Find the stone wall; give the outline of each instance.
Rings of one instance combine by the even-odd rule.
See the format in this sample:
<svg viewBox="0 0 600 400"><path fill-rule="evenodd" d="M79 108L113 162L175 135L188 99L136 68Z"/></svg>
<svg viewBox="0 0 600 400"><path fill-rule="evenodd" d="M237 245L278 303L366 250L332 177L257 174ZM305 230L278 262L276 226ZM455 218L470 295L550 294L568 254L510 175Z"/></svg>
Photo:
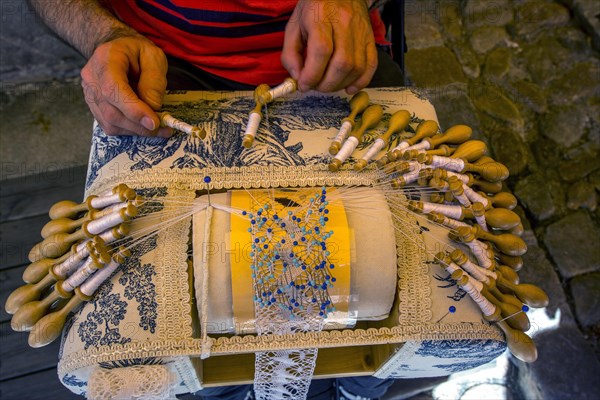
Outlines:
<svg viewBox="0 0 600 400"><path fill-rule="evenodd" d="M529 398L592 398L589 384L598 391L595 375L600 369L600 244L598 193L600 189L600 60L598 50L598 21L600 2L532 0L528 1L510 0L406 1L406 31L409 49L406 58L407 74L413 85L428 89L443 128L462 123L473 126L476 137L487 142L497 160L507 165L512 174L507 183L521 201L520 213L529 220L525 236L530 249L525 258L525 270L521 272L523 280L543 287L551 297L551 303L546 312L549 318L561 318L558 330L538 334L539 361L530 367L515 361L522 396Z"/></svg>

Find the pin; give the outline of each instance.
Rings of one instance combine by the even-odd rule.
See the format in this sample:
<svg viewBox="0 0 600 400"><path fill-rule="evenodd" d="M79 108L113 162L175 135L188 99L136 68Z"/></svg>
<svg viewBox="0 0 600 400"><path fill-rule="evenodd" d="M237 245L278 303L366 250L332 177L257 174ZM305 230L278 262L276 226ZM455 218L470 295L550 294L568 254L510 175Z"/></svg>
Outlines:
<svg viewBox="0 0 600 400"><path fill-rule="evenodd" d="M210 184L211 180L210 176L205 176L203 180L207 185L207 196L208 204L211 205L210 194Z"/></svg>
<svg viewBox="0 0 600 400"><path fill-rule="evenodd" d="M448 308L448 312L439 319L436 323L438 323L442 321L445 317L452 313L452 314L456 312L456 308L455 306L451 306Z"/></svg>

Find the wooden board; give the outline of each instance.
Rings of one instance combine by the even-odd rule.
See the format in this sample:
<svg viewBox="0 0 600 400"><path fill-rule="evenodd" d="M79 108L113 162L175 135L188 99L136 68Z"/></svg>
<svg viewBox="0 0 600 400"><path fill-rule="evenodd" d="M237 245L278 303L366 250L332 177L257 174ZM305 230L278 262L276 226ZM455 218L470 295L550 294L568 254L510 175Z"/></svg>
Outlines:
<svg viewBox="0 0 600 400"><path fill-rule="evenodd" d="M51 368L31 374L0 382L0 399L12 399L42 400L57 399L66 400L75 399L84 399L80 396L76 395L63 386L58 377L56 368Z"/></svg>
<svg viewBox="0 0 600 400"><path fill-rule="evenodd" d="M42 228L50 219L46 214L25 219L0 223L0 270L7 269L28 263L28 254L33 246L42 240L40 233Z"/></svg>
<svg viewBox="0 0 600 400"><path fill-rule="evenodd" d="M9 295L13 291L17 288L25 284L22 280L22 276L23 272L27 265L23 265L5 270L0 270L0 322L4 322L10 320L12 316L5 311L4 307L6 300Z"/></svg>
<svg viewBox="0 0 600 400"><path fill-rule="evenodd" d="M41 348L36 349L30 348L27 342L28 333L12 331L9 321L0 323L0 380L6 380L23 375L41 371L51 368L55 368L58 361L58 354L60 346L60 340L55 341L49 345Z"/></svg>

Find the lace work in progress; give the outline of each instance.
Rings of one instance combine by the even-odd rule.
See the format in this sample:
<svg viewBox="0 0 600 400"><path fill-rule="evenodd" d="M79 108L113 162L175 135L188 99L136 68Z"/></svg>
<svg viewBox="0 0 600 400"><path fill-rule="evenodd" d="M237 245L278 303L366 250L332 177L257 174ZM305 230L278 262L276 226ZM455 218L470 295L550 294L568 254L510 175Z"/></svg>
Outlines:
<svg viewBox="0 0 600 400"><path fill-rule="evenodd" d="M320 331L327 313L335 311L329 291L336 280L332 273L335 265L330 258L327 242L334 232L326 228L330 213L327 189L294 191L283 197L268 191L261 191L252 197L252 212L242 212L250 221L252 269L256 323L258 335L285 335L299 332ZM315 366L318 349L278 350L256 353L254 386L257 399L297 399L306 397Z"/></svg>

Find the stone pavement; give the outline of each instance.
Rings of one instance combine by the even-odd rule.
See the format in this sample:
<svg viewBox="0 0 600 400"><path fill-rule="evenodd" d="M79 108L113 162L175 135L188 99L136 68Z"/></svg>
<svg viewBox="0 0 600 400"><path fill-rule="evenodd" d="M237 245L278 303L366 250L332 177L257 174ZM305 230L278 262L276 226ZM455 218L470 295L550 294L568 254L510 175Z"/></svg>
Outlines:
<svg viewBox="0 0 600 400"><path fill-rule="evenodd" d="M540 359L530 366L512 358L505 369L504 394L510 398L553 399L576 398L597 398L599 392L600 360L600 211L598 204L600 182L600 2L532 0L456 1L406 1L406 32L409 51L406 56L407 75L413 86L426 88L436 108L442 127L463 123L473 127L478 138L487 142L497 160L507 165L511 173L507 185L521 201L520 213L528 220L524 236L530 249L524 258L524 269L519 273L523 282L533 283L545 289L551 300L549 308L531 314ZM454 392L455 397L473 398L468 384L461 382L462 393ZM491 399L498 392L489 387ZM473 381L470 386L480 385L482 381ZM433 397L445 396L433 391Z"/></svg>
<svg viewBox="0 0 600 400"><path fill-rule="evenodd" d="M526 222L525 238L529 246L521 279L545 288L551 298L550 306L531 315L540 356L538 362L528 366L512 358L501 359L487 370L504 376L496 380L480 377L480 371L467 373L480 380L473 381L459 375L462 391L453 391L442 385L436 391L417 398L523 398L534 399L595 398L600 391L600 217L598 203L600 182L600 2L589 0L494 0L490 1L452 0L406 1L406 29L409 51L406 56L407 73L412 85L427 89L435 106L443 128L462 122L473 127L477 137L490 145L496 158L508 166L512 175L506 184L519 197ZM57 40L47 35L21 0L2 1L0 32L0 180L87 163L91 117L83 100L77 78L82 59Z"/></svg>

